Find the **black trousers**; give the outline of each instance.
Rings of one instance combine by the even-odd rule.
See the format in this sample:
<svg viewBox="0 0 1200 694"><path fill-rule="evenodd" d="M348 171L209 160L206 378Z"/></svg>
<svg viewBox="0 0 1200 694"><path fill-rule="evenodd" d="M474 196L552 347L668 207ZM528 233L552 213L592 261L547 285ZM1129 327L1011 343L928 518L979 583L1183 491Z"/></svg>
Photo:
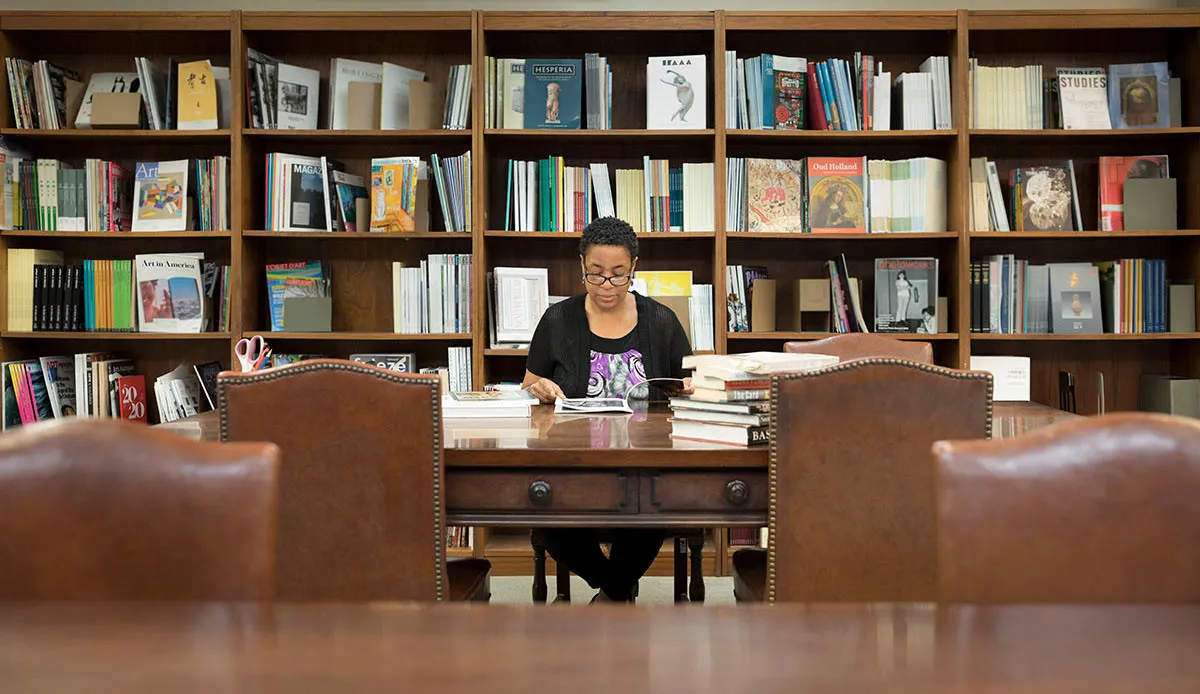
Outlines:
<svg viewBox="0 0 1200 694"><path fill-rule="evenodd" d="M602 589L607 596L614 600L628 600L635 585L650 567L657 556L665 539L664 531L649 529L619 529L603 530L588 528L547 528L540 531L540 535L547 551L554 560L585 580L593 589ZM600 547L602 534L611 541L609 557L605 556Z"/></svg>

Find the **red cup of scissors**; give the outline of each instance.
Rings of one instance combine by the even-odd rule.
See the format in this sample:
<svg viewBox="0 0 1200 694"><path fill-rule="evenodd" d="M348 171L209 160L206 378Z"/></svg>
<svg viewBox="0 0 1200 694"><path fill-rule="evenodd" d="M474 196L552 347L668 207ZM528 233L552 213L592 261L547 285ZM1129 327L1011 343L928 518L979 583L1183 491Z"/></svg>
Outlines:
<svg viewBox="0 0 1200 694"><path fill-rule="evenodd" d="M244 338L239 340L235 347L235 354L241 366L243 372L262 370L268 367L271 351L269 347L261 336L256 335L248 339Z"/></svg>

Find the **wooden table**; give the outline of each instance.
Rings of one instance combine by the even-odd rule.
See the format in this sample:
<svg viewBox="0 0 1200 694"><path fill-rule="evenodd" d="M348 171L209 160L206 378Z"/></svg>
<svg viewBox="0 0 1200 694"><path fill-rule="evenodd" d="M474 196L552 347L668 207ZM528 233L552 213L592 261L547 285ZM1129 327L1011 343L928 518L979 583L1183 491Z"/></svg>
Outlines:
<svg viewBox="0 0 1200 694"><path fill-rule="evenodd" d="M565 690L573 693L712 692L867 694L878 692L952 692L1194 694L1200 690L1200 606L952 607L873 605L656 608L617 606L539 608L494 606L355 604L320 605L254 604L158 605L0 604L0 689L10 692L160 694L355 692L521 693Z"/></svg>
<svg viewBox="0 0 1200 694"><path fill-rule="evenodd" d="M746 448L670 440L669 410L653 409L632 415L556 416L550 407L537 407L529 420L444 420L447 519L450 524L481 526L575 526L696 528L765 525L767 509L767 447ZM993 429L997 438L1014 436L1077 416L1042 405L1027 403L996 403ZM217 440L218 430L214 412L161 426L195 438Z"/></svg>

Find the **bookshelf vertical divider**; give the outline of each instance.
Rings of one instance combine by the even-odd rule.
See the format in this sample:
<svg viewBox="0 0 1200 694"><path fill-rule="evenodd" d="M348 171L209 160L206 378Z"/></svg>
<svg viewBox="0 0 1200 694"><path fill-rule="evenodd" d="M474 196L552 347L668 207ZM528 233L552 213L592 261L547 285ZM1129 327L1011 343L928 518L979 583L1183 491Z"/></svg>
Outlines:
<svg viewBox="0 0 1200 694"><path fill-rule="evenodd" d="M930 336L938 363L965 369L972 354L1025 355L1033 360L1034 400L1056 404L1058 371L1077 372L1081 412L1095 411L1095 372L1106 372L1110 409L1136 409L1141 373L1200 377L1200 333L1101 336L971 334L970 263L993 254L1010 253L1042 263L1136 257L1166 257L1172 281L1200 278L1200 161L1200 10L784 12L280 12L266 11L184 12L0 11L0 54L60 62L83 73L130 70L133 56L213 58L231 65L231 121L227 132L18 130L10 104L0 108L0 136L39 157L147 160L231 156L229 234L79 234L31 231L0 232L0 275L7 277L8 248L52 248L74 259L128 257L137 253L200 250L232 265L229 335L167 336L96 333L15 333L6 310L0 312L0 358L6 361L73 352L108 350L136 360L148 384L180 363L217 359L232 367L235 342L246 334L267 330L263 264L318 257L346 266L335 269L335 332L328 335L266 335L277 351L342 355L359 351L413 351L420 366L446 363L448 345L471 344L474 387L524 376L523 351L490 349L485 276L497 264L547 265L553 294L579 292L575 235L504 232L505 160L561 155L572 162L608 161L611 168L640 168L642 155L688 162L713 160L714 228L642 235L642 268L693 270L697 281L714 286L714 349L720 353L782 348L783 341L823 338L826 333L782 330L767 334L726 334L726 264L770 265L785 304L798 278L818 278L823 261L843 252L864 285L864 303L870 308L873 257L936 256L943 263L941 292L948 300L948 333ZM726 157L796 158L820 155L889 158L933 156L947 160L947 230L945 234L772 238L727 229ZM953 130L928 132L764 132L727 129L725 51L795 53L814 59L877 52L896 76L932 54L950 57ZM346 157L361 173L375 156L459 154L472 152L470 235L310 236L265 234L265 155L277 151ZM468 131L331 131L324 128L328 89L322 88L320 131L265 131L247 126L246 48L256 48L320 71L327 86L330 57L409 62L441 86L452 64L472 64L470 126ZM970 157L995 157L1006 175L1016 159L1073 159L1093 168L1080 175L1080 200L1095 201L1096 156L1170 153L1172 172L1179 181L1181 231L1096 233L1095 209L1084 205L1085 234L971 232ZM990 66L1044 64L1050 75L1057 66L1168 60L1182 83L1182 121L1178 127L1144 131L978 130L971 126L969 60ZM486 57L561 57L599 51L613 68L613 132L491 131L484 126ZM412 336L392 333L390 262L465 250L473 257L470 335ZM709 53L710 121L704 131L646 131L644 70L647 56ZM718 573L727 567L726 534L715 536ZM489 533L479 528L473 553L486 557ZM503 543L506 560L517 558L511 536ZM0 281L0 306L7 306L7 281ZM9 92L9 75L0 71L0 92Z"/></svg>

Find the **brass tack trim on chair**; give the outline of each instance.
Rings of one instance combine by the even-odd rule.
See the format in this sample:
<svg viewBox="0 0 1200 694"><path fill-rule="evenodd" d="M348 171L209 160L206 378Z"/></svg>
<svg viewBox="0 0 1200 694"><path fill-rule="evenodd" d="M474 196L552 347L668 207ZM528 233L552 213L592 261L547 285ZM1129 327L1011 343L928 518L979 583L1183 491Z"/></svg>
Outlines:
<svg viewBox="0 0 1200 694"><path fill-rule="evenodd" d="M219 429L221 441L228 441L228 418L223 385L242 385L277 380L302 373L337 370L359 373L391 382L412 385L435 385L430 389L433 414L433 489L434 505L433 532L435 567L435 598L438 603L445 600L445 533L442 516L442 432L440 387L428 379L349 361L309 360L259 372L235 374L231 376L218 376Z"/></svg>
<svg viewBox="0 0 1200 694"><path fill-rule="evenodd" d="M769 418L770 442L769 459L767 597L767 603L774 603L776 598L776 557L778 481L777 465L778 461L778 438L775 434L778 428L778 408L781 381L786 381L813 378L833 373L880 365L895 365L956 379L985 381L987 386L986 409L986 438L992 439L993 413L993 376L987 372L958 370L935 365L888 357L874 357L848 361L809 371L776 373L772 374L770 391L771 403Z"/></svg>

